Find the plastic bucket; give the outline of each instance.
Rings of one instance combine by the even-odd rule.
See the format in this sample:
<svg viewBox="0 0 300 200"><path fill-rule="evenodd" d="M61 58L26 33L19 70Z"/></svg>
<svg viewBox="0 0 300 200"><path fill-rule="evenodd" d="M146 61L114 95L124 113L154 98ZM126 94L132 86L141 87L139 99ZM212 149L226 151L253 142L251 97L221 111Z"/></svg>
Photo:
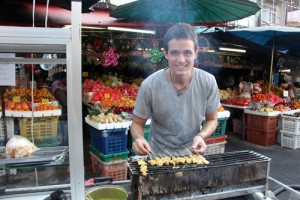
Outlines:
<svg viewBox="0 0 300 200"><path fill-rule="evenodd" d="M126 200L128 196L128 195L127 191L123 188L118 186L110 185L108 186L100 186L94 187L86 191L86 200Z"/></svg>

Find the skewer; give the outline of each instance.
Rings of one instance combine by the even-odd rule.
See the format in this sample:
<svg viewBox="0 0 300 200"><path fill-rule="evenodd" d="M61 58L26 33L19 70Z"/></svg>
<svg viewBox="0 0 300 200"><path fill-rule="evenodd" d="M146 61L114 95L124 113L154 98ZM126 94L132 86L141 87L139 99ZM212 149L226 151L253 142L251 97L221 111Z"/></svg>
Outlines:
<svg viewBox="0 0 300 200"><path fill-rule="evenodd" d="M162 159L163 157L161 153L160 152L159 154Z"/></svg>
<svg viewBox="0 0 300 200"><path fill-rule="evenodd" d="M186 147L185 148L186 150L189 155L193 155L191 151Z"/></svg>
<svg viewBox="0 0 300 200"><path fill-rule="evenodd" d="M169 154L170 158L173 156L168 152L168 150L165 151Z"/></svg>

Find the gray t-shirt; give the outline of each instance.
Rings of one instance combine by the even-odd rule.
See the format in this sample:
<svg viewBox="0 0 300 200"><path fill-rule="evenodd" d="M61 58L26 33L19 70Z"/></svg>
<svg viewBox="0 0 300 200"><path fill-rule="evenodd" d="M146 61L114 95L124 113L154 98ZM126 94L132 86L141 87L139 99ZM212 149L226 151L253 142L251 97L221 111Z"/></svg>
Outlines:
<svg viewBox="0 0 300 200"><path fill-rule="evenodd" d="M150 145L152 150L156 156L165 155L177 155L179 156L188 154L186 148L191 148L192 141L196 134L198 134L201 128L201 125L206 113L215 112L220 106L220 101L218 87L214 76L200 69L194 68L194 73L189 87L181 96L177 96L176 92L172 86L167 80L164 74L164 70L160 70L151 75L143 81L139 90L135 106L133 113L140 118L147 119L151 116L150 141Z"/></svg>

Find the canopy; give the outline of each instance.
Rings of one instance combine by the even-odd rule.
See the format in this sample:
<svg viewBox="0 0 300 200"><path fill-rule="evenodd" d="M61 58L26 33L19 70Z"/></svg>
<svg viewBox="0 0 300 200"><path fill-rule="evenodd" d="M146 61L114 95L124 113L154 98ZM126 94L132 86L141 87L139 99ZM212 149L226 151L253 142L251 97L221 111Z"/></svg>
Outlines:
<svg viewBox="0 0 300 200"><path fill-rule="evenodd" d="M120 19L127 19L131 21L157 22L164 23L175 23L179 22L192 23L221 23L241 19L253 15L260 10L259 6L255 3L248 0L162 0L140 0L118 6L117 8L111 11L110 16Z"/></svg>

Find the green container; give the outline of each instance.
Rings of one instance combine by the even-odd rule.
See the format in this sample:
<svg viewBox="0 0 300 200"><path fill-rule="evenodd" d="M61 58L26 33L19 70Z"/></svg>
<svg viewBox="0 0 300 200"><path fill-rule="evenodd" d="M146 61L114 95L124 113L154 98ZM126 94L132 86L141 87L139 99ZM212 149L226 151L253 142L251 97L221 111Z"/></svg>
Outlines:
<svg viewBox="0 0 300 200"><path fill-rule="evenodd" d="M108 185L110 186L100 186L94 187L86 191L86 195L85 200L126 200L128 196L128 195L127 191L123 188L118 186L112 185Z"/></svg>
<svg viewBox="0 0 300 200"><path fill-rule="evenodd" d="M128 159L128 156L130 152L128 150L124 152L122 152L111 154L104 154L99 151L94 147L91 144L90 147L89 146L91 152L99 158L100 158L101 161L105 162L109 162L113 161L120 160Z"/></svg>
<svg viewBox="0 0 300 200"><path fill-rule="evenodd" d="M228 118L218 118L218 125L215 131L214 132L211 136L211 137L215 137L224 136L226 131L227 119ZM205 122L204 120L203 125Z"/></svg>
<svg viewBox="0 0 300 200"><path fill-rule="evenodd" d="M38 147L48 147L59 146L60 144L58 137L46 137L42 138L34 138L34 144ZM30 138L26 138L29 139L32 143L32 139Z"/></svg>
<svg viewBox="0 0 300 200"><path fill-rule="evenodd" d="M144 137L148 142L150 139L150 125L145 125L144 128ZM133 137L132 139L131 134L128 134L128 149L131 149L132 147L133 141L134 143Z"/></svg>

